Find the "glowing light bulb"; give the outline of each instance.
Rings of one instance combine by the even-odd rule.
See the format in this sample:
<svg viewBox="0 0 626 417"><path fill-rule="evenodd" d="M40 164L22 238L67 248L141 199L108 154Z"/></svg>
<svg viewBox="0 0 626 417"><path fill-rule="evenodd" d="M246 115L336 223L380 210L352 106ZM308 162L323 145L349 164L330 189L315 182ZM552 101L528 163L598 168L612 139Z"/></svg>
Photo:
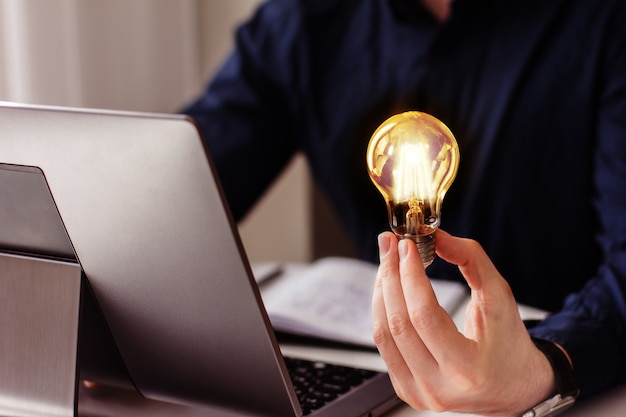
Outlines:
<svg viewBox="0 0 626 417"><path fill-rule="evenodd" d="M386 201L391 229L398 237L411 239L417 244L424 267L430 265L435 258L434 233L440 224L442 200L455 178L459 162L459 154L458 145L453 135L446 125L436 118L426 113L411 111L392 116L381 124L372 136L368 145L366 160L370 177Z"/></svg>

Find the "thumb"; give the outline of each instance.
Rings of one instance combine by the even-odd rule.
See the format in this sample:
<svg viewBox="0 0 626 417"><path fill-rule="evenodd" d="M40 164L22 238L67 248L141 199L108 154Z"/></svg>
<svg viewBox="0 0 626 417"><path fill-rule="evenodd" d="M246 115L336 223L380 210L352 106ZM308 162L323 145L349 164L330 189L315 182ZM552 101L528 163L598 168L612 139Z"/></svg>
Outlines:
<svg viewBox="0 0 626 417"><path fill-rule="evenodd" d="M456 237L440 229L436 230L436 238L435 242L437 255L446 261L457 266L472 290L479 290L490 281L503 279L487 255L482 247L477 241L469 239Z"/></svg>
<svg viewBox="0 0 626 417"><path fill-rule="evenodd" d="M480 339L487 334L507 334L513 329L517 329L518 333L527 335L520 317L516 301L508 283L497 270L479 243L473 240L455 237L438 229L436 236L436 251L441 258L453 264L457 265L472 291L472 302L466 311L464 330L465 335L474 339Z"/></svg>

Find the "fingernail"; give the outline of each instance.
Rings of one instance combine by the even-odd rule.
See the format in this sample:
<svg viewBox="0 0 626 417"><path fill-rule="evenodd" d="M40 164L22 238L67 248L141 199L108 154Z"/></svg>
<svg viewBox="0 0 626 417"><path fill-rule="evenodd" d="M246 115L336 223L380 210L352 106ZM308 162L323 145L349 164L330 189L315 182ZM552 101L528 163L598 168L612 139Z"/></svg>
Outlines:
<svg viewBox="0 0 626 417"><path fill-rule="evenodd" d="M398 248L400 258L402 259L406 257L408 253L408 244L409 244L413 243L410 240L406 239L402 239L399 243Z"/></svg>
<svg viewBox="0 0 626 417"><path fill-rule="evenodd" d="M382 258L389 250L390 246L389 239L384 234L380 234L378 237L379 252L379 256Z"/></svg>

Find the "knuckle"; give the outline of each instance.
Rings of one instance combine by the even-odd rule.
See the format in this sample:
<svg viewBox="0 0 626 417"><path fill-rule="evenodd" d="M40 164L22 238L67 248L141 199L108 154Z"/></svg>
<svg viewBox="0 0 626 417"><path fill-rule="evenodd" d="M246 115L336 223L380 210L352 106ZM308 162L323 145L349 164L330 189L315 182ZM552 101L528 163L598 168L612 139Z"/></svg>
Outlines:
<svg viewBox="0 0 626 417"><path fill-rule="evenodd" d="M482 246L481 245L477 240L471 239L466 239L467 242L471 249L476 250L482 250Z"/></svg>
<svg viewBox="0 0 626 417"><path fill-rule="evenodd" d="M410 321L413 327L417 330L427 330L432 326L434 321L435 309L429 306L426 306L418 308L409 311Z"/></svg>
<svg viewBox="0 0 626 417"><path fill-rule="evenodd" d="M373 323L372 335L374 343L378 346L385 346L389 338L388 332L385 326L379 323Z"/></svg>
<svg viewBox="0 0 626 417"><path fill-rule="evenodd" d="M384 265L380 265L377 274L378 278L377 282L378 280L382 285L382 282L392 280L396 277L397 273L392 268L383 266Z"/></svg>
<svg viewBox="0 0 626 417"><path fill-rule="evenodd" d="M388 317L389 330L392 336L396 337L397 336L401 336L407 333L411 327L411 323L409 319L405 315L401 314L393 314Z"/></svg>

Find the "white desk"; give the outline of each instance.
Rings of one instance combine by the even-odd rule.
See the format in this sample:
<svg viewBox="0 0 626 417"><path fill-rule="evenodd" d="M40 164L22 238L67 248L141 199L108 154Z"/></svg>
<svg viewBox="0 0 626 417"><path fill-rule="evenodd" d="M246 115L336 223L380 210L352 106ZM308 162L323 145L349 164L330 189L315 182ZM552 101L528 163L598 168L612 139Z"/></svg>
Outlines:
<svg viewBox="0 0 626 417"><path fill-rule="evenodd" d="M136 393L113 389L105 387L88 390L81 387L79 405L79 417L88 417L207 417L206 411L143 399ZM283 354L291 355L377 370L385 370L385 364L376 353L364 351L355 351L343 349L334 349L297 345L282 345ZM562 415L566 417L626 417L626 386L617 388L613 391L585 403L578 404ZM441 417L470 416L454 413L436 413L428 411L416 411L407 406L401 406L388 413L387 417ZM236 417L226 413L216 411L209 414L213 417Z"/></svg>
<svg viewBox="0 0 626 417"><path fill-rule="evenodd" d="M215 410L207 414L207 410L201 410L144 399L135 393L103 387L90 390L81 387L79 398L79 417L184 417L241 417ZM335 349L307 345L293 344L282 344L281 348L284 355L293 356L357 367L382 371L387 370L384 362L376 352L361 350ZM626 417L626 385L586 403L579 404L562 414L565 417ZM428 411L416 411L407 406L399 406L388 413L385 417L472 417L466 414L448 413L436 413ZM522 306L520 312L523 318L529 319L541 318L546 314L542 311ZM458 309L454 319L459 328L463 327L465 305Z"/></svg>

